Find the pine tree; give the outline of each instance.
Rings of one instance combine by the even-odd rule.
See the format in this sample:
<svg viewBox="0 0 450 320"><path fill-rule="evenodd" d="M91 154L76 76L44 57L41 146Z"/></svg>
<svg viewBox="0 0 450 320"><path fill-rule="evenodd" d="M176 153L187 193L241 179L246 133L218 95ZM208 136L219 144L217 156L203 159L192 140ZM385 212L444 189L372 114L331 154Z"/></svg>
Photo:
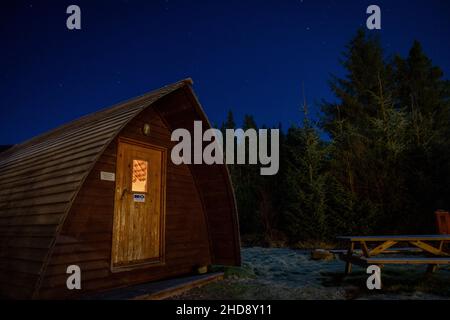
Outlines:
<svg viewBox="0 0 450 320"><path fill-rule="evenodd" d="M337 102L322 104L323 115L320 125L328 133L329 139L322 139L316 123L310 121L305 101L303 122L293 126L280 136L280 169L278 175L271 177L260 177L258 165L230 165L239 211L241 232L245 234L258 234L261 239L272 240L284 233L290 242L316 240L333 241L335 236L344 234L395 233L431 233L435 231L433 211L440 208L450 209L450 114L450 82L445 80L442 71L433 64L423 51L419 43L415 42L406 58L396 57L391 60L385 60L379 39L360 30L346 48L342 63L347 72L344 78L334 77L330 83ZM243 129L258 128L252 116L246 115L243 122ZM235 128L234 116L230 111L221 129Z"/></svg>
<svg viewBox="0 0 450 320"><path fill-rule="evenodd" d="M405 164L403 170L405 174L406 183L409 189L412 206L410 217L411 223L417 231L426 227L432 233L434 222L433 217L429 213L440 207L448 208L450 204L448 195L450 178L449 164L450 160L450 145L448 140L450 124L450 87L449 82L443 79L443 73L441 69L433 65L431 61L423 51L420 43L415 41L406 59L396 56L394 63L398 108L405 108L408 112L409 121L408 132L409 143L405 156Z"/></svg>
<svg viewBox="0 0 450 320"><path fill-rule="evenodd" d="M393 167L386 157L391 152L402 152L401 141L397 137L395 130L401 119L400 115L393 108L393 91L392 68L385 62L380 42L378 38L366 35L361 29L348 46L342 63L348 73L344 79L334 78L330 86L338 99L338 104L323 103L323 109L324 115L323 126L332 137L330 170L333 176L331 180L338 190L341 198L346 201L342 208L335 207L331 209L338 212L345 217L353 217L352 223L356 221L357 227L361 232L370 230L367 226L379 231L388 219L393 215L390 182ZM346 212L342 210L352 210L352 212ZM333 204L339 207L339 202ZM342 221L337 224L346 224Z"/></svg>
<svg viewBox="0 0 450 320"><path fill-rule="evenodd" d="M327 151L325 145L321 140L316 128L309 118L306 98L302 106L303 113L303 123L302 127L292 126L288 131L285 144L286 168L284 172L286 181L285 196L288 203L285 207L282 213L285 231L293 242L304 240L324 240L327 234L326 199L326 193L327 173L325 172L326 156Z"/></svg>

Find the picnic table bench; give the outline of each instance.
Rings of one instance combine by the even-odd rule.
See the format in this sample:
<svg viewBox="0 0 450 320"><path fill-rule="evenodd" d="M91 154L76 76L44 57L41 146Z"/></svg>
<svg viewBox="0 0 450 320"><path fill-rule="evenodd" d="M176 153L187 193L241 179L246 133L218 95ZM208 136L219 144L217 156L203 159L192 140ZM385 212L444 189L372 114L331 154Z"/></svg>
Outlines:
<svg viewBox="0 0 450 320"><path fill-rule="evenodd" d="M450 253L445 250L444 244L450 240L450 235L404 235L400 236L341 236L336 239L348 242L348 249L344 250L332 250L332 252L339 254L339 257L346 262L345 273L350 274L352 269L352 264L363 266L374 265L382 266L386 264L411 264L428 265L428 272L436 272L437 266L442 265L450 264ZM383 254L404 254L404 257L387 257ZM360 249L356 249L356 245L359 245ZM395 247L400 244L404 247Z"/></svg>

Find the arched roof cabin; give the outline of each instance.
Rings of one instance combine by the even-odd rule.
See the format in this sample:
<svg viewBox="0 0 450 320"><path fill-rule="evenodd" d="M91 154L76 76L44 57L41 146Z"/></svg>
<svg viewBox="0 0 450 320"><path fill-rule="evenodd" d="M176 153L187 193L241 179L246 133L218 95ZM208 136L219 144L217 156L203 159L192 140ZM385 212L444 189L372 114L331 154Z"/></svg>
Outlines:
<svg viewBox="0 0 450 320"><path fill-rule="evenodd" d="M192 89L192 81L187 79L79 119L0 153L0 295L9 298L69 298L126 286L189 274L197 267L211 264L240 265L240 249L237 214L232 185L225 165L174 165L170 159L170 151L174 144L171 140L171 132L179 127L192 131L194 120L203 121L203 128L211 127ZM81 268L82 290L67 290L67 267L71 265L77 265Z"/></svg>

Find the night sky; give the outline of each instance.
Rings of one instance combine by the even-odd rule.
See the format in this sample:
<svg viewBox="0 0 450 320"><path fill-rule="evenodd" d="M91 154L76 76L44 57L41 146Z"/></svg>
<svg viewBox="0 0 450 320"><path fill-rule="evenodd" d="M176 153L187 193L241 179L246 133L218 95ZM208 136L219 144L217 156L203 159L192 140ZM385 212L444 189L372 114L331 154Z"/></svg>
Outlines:
<svg viewBox="0 0 450 320"><path fill-rule="evenodd" d="M279 121L286 127L301 120L299 109L302 99L301 86L304 81L306 95L311 110L317 116L320 99L333 99L328 84L331 74L343 76L343 71L339 63L340 54L359 27L365 27L367 17L366 9L369 4L378 4L382 11L382 28L380 32L387 56L397 53L406 55L414 39L421 41L425 51L449 78L450 72L450 1L337 1L327 0L265 1L177 1L173 0L143 1L101 1L97 0L81 1L14 1L0 3L0 120L0 145L17 143L84 115L187 77L194 78L194 88L210 120L219 124L225 119L227 110L232 109L239 123L245 113L253 114L259 124L276 125ZM69 31L66 27L66 8L71 4L80 5L82 13L82 31Z"/></svg>

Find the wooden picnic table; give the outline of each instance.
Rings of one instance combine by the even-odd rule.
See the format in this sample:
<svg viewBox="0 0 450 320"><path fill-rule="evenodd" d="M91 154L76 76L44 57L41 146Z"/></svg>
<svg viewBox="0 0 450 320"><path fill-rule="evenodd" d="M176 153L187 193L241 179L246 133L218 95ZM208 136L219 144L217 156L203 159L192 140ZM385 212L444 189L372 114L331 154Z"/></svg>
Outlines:
<svg viewBox="0 0 450 320"><path fill-rule="evenodd" d="M444 244L450 240L450 235L400 235L396 236L341 236L336 239L348 242L348 249L344 250L335 250L334 252L339 253L342 260L346 261L345 274L351 273L352 264L365 266L373 264L382 266L385 264L424 264L428 265L428 272L434 272L438 265L446 264L450 264L450 253L445 250ZM393 257L387 258L378 256L387 253L401 253L407 255L406 257ZM361 255L356 252L356 245L360 246ZM397 244L401 244L405 247L397 248ZM414 253L417 255L410 256Z"/></svg>

